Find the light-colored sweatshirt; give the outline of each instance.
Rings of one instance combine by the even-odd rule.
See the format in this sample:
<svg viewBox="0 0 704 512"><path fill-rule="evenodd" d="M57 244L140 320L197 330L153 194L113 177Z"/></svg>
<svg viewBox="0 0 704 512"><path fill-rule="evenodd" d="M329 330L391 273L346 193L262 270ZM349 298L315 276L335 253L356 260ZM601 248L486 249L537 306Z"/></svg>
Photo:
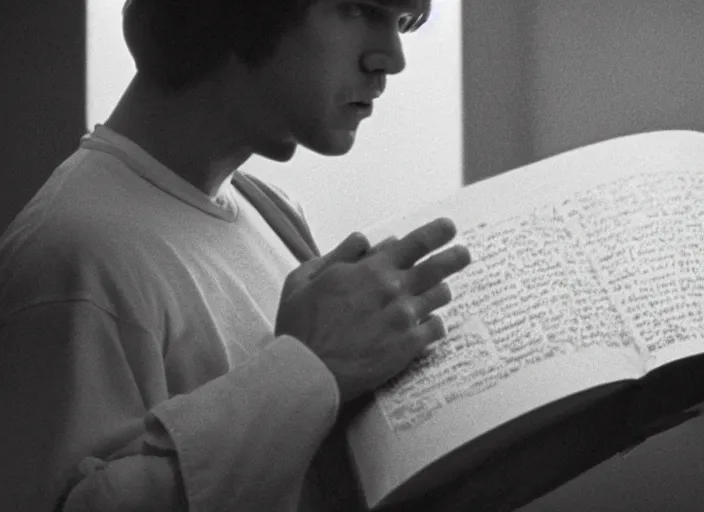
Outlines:
<svg viewBox="0 0 704 512"><path fill-rule="evenodd" d="M189 510L193 512L297 510L304 477L311 459L336 420L340 394L333 376L320 359L296 338L272 334L283 280L299 263L259 213L228 181L213 199L172 172L131 141L98 124L72 156L59 166L0 238L0 510L42 512L62 504L65 511Z"/></svg>

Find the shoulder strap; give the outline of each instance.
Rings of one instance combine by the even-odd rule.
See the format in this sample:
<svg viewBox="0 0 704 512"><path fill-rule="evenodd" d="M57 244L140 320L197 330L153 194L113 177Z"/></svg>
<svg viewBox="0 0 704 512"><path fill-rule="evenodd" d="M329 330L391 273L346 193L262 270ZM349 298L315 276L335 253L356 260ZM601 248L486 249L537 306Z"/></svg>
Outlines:
<svg viewBox="0 0 704 512"><path fill-rule="evenodd" d="M322 492L320 496L315 495L324 502L326 510L357 512L365 509L361 492L357 486L350 454L347 449L345 434L345 425L339 421L324 441L313 459L303 492ZM244 195L245 195L301 262L319 255L319 251L305 222L279 195L263 182L252 176L234 172L232 183ZM315 499L311 495L307 499Z"/></svg>
<svg viewBox="0 0 704 512"><path fill-rule="evenodd" d="M297 212L272 189L262 181L252 176L236 171L233 175L232 184L239 192L247 198L281 239L299 261L303 262L318 256L320 252L306 223Z"/></svg>

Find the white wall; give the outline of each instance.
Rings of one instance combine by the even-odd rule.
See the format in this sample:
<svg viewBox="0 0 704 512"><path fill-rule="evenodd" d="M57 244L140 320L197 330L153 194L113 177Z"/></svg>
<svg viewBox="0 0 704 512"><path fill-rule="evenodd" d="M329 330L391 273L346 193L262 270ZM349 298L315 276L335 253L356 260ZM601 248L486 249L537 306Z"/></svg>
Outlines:
<svg viewBox="0 0 704 512"><path fill-rule="evenodd" d="M460 0L434 0L433 15L417 33L402 36L408 64L404 73L389 77L385 96L376 103L374 116L361 124L356 144L352 151L343 157L322 157L301 147L290 163L282 164L254 156L242 169L279 185L302 202L322 251L329 249L350 233L387 216L395 215L448 194L460 187L462 182L461 31ZM88 0L87 127L106 119L134 73L134 67L122 38L120 14L123 1Z"/></svg>

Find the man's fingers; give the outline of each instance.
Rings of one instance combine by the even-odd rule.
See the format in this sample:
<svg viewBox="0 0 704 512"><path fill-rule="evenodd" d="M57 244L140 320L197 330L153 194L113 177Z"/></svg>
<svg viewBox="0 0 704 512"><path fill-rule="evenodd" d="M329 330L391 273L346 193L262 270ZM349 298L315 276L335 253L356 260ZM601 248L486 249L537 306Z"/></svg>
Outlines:
<svg viewBox="0 0 704 512"><path fill-rule="evenodd" d="M421 295L417 297L419 304L418 312L419 316L418 321L422 323L427 318L431 316L434 311L448 304L452 299L452 294L448 284L444 282L438 284Z"/></svg>
<svg viewBox="0 0 704 512"><path fill-rule="evenodd" d="M350 235L334 249L323 257L327 262L332 263L340 262L351 263L356 262L368 252L370 248L369 242L366 236L359 232L355 232Z"/></svg>
<svg viewBox="0 0 704 512"><path fill-rule="evenodd" d="M394 243L398 242L398 237L394 236L389 236L374 246L368 251L368 255L376 254L380 252L385 249L390 248Z"/></svg>
<svg viewBox="0 0 704 512"><path fill-rule="evenodd" d="M409 288L409 292L414 295L420 294L433 287L451 275L463 269L469 265L471 261L471 257L469 251L465 246L459 245L455 245L428 258L408 271L410 281Z"/></svg>
<svg viewBox="0 0 704 512"><path fill-rule="evenodd" d="M412 335L417 349L419 350L447 336L447 332L444 323L440 317L433 314L428 317L425 320L412 330Z"/></svg>
<svg viewBox="0 0 704 512"><path fill-rule="evenodd" d="M456 228L454 224L450 219L444 218L440 218L416 229L401 239L394 243L394 245L385 251L396 266L401 269L407 269L414 265L417 261L433 251L441 247L453 239L456 234Z"/></svg>
<svg viewBox="0 0 704 512"><path fill-rule="evenodd" d="M452 297L451 291L447 283L443 282L434 287L423 294L418 296L400 298L389 305L390 320L398 330L404 330L411 329L426 321L433 313L437 309L447 304L451 301Z"/></svg>

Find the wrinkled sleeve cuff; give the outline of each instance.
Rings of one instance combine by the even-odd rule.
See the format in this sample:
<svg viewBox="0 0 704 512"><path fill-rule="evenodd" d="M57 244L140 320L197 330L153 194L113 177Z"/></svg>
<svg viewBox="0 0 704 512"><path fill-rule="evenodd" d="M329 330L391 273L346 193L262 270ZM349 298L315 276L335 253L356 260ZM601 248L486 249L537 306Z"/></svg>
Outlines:
<svg viewBox="0 0 704 512"><path fill-rule="evenodd" d="M177 396L155 407L150 413L163 425L176 450L189 506L193 512L231 508L283 510L295 508L303 479L314 454L335 422L340 403L339 389L332 373L314 353L294 337L282 336L275 340L244 364L188 394Z"/></svg>

